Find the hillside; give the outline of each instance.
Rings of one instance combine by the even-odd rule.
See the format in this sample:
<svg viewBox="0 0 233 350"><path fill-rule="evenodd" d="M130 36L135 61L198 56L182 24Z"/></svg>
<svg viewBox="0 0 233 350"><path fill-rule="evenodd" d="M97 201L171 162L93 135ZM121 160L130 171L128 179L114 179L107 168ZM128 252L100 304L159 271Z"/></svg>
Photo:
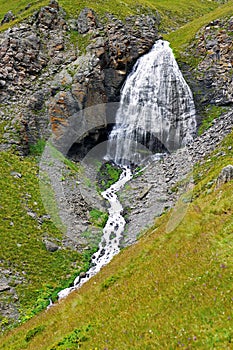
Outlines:
<svg viewBox="0 0 233 350"><path fill-rule="evenodd" d="M143 1L145 0L138 0L137 3L131 0L121 1L117 0L113 2L109 1L87 1L83 0L81 1L75 0L71 2L66 0L62 0L58 2L64 9L69 17L75 18L84 7L88 7L94 10L101 16L105 16L106 13L111 13L119 18L125 18L126 16L145 13L159 13L161 17L161 24L162 30L168 30L175 29L183 24L184 24L197 17L204 15L204 14L212 11L227 1L210 0L212 1L202 1L194 0L192 4L187 2L186 0L176 1L168 0L165 4L163 0L156 1L152 0ZM42 6L48 5L49 1L31 1L29 6L28 0L20 0L16 4L14 0L7 1L9 2L2 1L0 13L0 21L8 11L11 10L15 16L15 22L19 21L25 18L34 11ZM5 27L2 28L4 31Z"/></svg>
<svg viewBox="0 0 233 350"><path fill-rule="evenodd" d="M230 134L216 151L208 158L204 164L195 166L194 171L195 186L192 193L192 201L183 220L177 228L169 232L167 225L172 212L163 215L156 220L154 227L148 230L136 244L124 250L96 276L62 302L27 323L3 338L1 349L76 349L80 347L84 349L153 349L157 348L170 349L182 347L200 349L230 349L232 342L232 269L233 261L231 252L232 246L232 182L220 185L216 184L219 173L224 166L232 162L232 134Z"/></svg>
<svg viewBox="0 0 233 350"><path fill-rule="evenodd" d="M0 26L0 126L1 194L0 231L1 237L0 322L3 332L0 348L9 350L26 349L157 349L173 349L181 347L203 349L232 349L232 257L230 252L232 244L232 182L217 184L221 170L232 163L232 97L232 15L233 5L232 1L144 1L59 1L59 5L53 1L0 1L0 22L10 9L14 16ZM63 156L70 149L83 155L107 138L110 123L96 106L119 103L121 88L133 65L140 56L146 53L161 35L170 42L181 69L193 92L196 105L199 137L190 152L193 158L193 176L195 186L190 193L184 194L186 215L179 225L170 232L171 222L178 215L176 207L173 212L168 210L177 200L182 183L179 168L185 167L185 161L178 157L178 176L174 175L176 164L163 163L156 171L153 167L132 182L120 195L124 205L128 231L133 230L124 247L130 242L135 244L122 250L102 271L79 290L47 311L42 311L48 306L50 297L55 303L58 291L71 285L78 274L88 270L91 256L97 248L106 219L106 207L101 201L96 183L87 178L81 165ZM62 221L65 215L57 203L57 195L50 180L41 188L41 158L51 131L59 141L66 125L72 126L76 133L81 125L69 125L69 121L83 108L89 112L88 126L83 133L81 141L68 136L67 150L56 151L48 166L52 168L51 176L62 186L70 215L67 228ZM148 196L144 202L138 197L147 195L151 187L150 178L166 166L161 172L165 179L173 171L173 181L166 180L167 200L161 200L161 214L150 227L141 220L138 208L153 206ZM81 186L83 182L90 193L95 187L95 193L86 200ZM108 176L114 179L119 175L116 170L110 168ZM220 59L216 59L216 42L220 43ZM130 200L137 208L130 208ZM56 164L62 162L62 169Z"/></svg>

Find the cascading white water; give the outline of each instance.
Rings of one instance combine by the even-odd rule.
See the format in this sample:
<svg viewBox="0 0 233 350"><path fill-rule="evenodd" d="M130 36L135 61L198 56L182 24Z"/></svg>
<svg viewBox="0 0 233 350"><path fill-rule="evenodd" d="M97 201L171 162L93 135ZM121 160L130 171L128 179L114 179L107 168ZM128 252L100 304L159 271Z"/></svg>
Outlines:
<svg viewBox="0 0 233 350"><path fill-rule="evenodd" d="M153 150L158 151L165 150L171 152L193 140L196 130L195 109L192 94L180 71L167 41L158 40L150 52L139 59L135 65L132 72L127 79L122 91L120 106L117 112L116 123L109 137L107 158L122 166L123 170L119 180L108 189L101 194L110 204L108 220L103 231L103 236L98 250L92 258L91 267L83 278L77 277L74 282L73 287L67 288L59 292L58 297L63 298L72 291L80 287L93 276L117 254L124 229L125 221L121 214L123 209L116 194L132 176L131 170L128 166L132 164L140 164Z"/></svg>
<svg viewBox="0 0 233 350"><path fill-rule="evenodd" d="M76 278L72 287L64 289L58 293L58 298L60 299L65 297L72 291L79 288L92 277L97 273L98 273L103 266L109 263L112 258L120 251L120 242L125 225L125 220L121 214L123 210L122 206L118 200L116 193L125 185L125 183L131 179L132 175L130 168L124 167L121 175L118 181L109 188L103 192L102 191L102 196L107 199L110 204L110 208L108 209L109 215L107 222L103 230L103 235L100 243L97 252L93 255L90 268L84 277L80 278L79 276Z"/></svg>
<svg viewBox="0 0 233 350"><path fill-rule="evenodd" d="M191 90L184 79L167 41L158 40L154 45L151 51L138 60L123 87L121 94L120 106L117 112L116 119L116 123L110 135L108 144L107 159L114 160L115 164L122 165L139 164L146 156L145 147L151 151L159 151L163 150L171 152L188 143L192 140L196 132L195 108ZM142 143L145 146L141 148Z"/></svg>

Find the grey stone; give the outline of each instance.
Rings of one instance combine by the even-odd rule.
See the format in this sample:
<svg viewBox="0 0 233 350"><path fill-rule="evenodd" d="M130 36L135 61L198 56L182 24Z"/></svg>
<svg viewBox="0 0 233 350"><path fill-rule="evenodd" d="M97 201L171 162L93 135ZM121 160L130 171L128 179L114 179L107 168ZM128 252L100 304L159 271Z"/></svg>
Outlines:
<svg viewBox="0 0 233 350"><path fill-rule="evenodd" d="M44 240L44 242L46 249L50 252L54 252L58 250L59 248L59 246L53 242L52 242L48 240Z"/></svg>
<svg viewBox="0 0 233 350"><path fill-rule="evenodd" d="M21 178L22 176L22 174L18 172L14 171L11 171L10 175L11 173L11 177L12 176L16 178Z"/></svg>
<svg viewBox="0 0 233 350"><path fill-rule="evenodd" d="M77 23L78 32L81 34L87 33L89 30L94 29L97 27L97 21L95 13L92 9L86 8L84 8L80 13L78 18Z"/></svg>
<svg viewBox="0 0 233 350"><path fill-rule="evenodd" d="M228 165L222 169L218 177L216 186L218 187L225 183L229 182L229 181L233 180L233 165Z"/></svg>
<svg viewBox="0 0 233 350"><path fill-rule="evenodd" d="M10 290L11 287L7 284L0 284L0 292L4 292L5 291Z"/></svg>

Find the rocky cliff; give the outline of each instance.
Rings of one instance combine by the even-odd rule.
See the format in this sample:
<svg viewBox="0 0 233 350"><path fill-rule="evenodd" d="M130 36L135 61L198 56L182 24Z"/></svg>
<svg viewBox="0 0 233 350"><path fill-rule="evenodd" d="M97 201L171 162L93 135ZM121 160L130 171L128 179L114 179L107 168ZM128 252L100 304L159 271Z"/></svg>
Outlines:
<svg viewBox="0 0 233 350"><path fill-rule="evenodd" d="M7 149L11 143L23 146L23 151L27 152L29 144L35 143L39 138L47 138L51 131L58 133L61 126L65 125L68 118L80 110L93 105L119 100L120 89L128 73L138 57L148 51L158 37L158 28L159 20L153 16L146 15L129 17L123 22L108 13L104 24L99 21L97 15L90 9L84 8L77 19L65 20L65 14L56 1L51 1L49 5L42 8L29 19L10 29L0 35L1 46L0 53L0 60L1 118L7 122L4 135L5 143L0 146Z"/></svg>
<svg viewBox="0 0 233 350"><path fill-rule="evenodd" d="M30 145L36 143L38 139L47 139L52 132L59 136L71 116L88 107L103 103L119 101L120 89L137 58L147 52L158 37L159 18L152 15L131 16L126 18L124 22L108 13L105 20L99 18L93 10L86 8L82 10L77 19L66 19L65 12L56 1L51 1L49 5L42 8L31 17L19 25L15 26L0 34L0 89L1 117L4 121L4 134L1 149L8 148L15 143L22 153L27 153ZM213 21L205 26L196 36L194 43L184 55L180 65L188 81L194 92L200 124L210 105L227 106L232 105L232 18ZM88 142L98 143L98 139L106 138L108 121L105 116L100 117L99 125L94 136L90 133ZM185 63L191 55L195 58L195 65L191 68Z"/></svg>

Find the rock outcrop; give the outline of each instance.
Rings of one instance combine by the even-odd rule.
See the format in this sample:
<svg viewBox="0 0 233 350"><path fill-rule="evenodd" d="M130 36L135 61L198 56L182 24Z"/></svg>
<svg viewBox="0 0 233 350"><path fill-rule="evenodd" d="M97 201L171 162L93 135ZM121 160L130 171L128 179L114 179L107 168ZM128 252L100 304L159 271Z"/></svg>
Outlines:
<svg viewBox="0 0 233 350"><path fill-rule="evenodd" d="M58 131L59 125L64 126L68 118L81 109L101 103L119 100L120 89L128 73L138 57L149 50L158 36L158 19L153 16L145 15L128 17L125 24L113 16L108 14L106 26L102 25L92 9L84 8L77 19L66 20L64 12L55 0L51 0L49 5L42 8L29 19L14 27L0 34L0 103L2 104L1 117L6 123L4 138L6 142L1 144L1 150L6 148L15 143L18 149L26 153L29 145L34 143L41 138L47 138L51 132L50 121L53 131ZM70 39L73 34L77 39ZM85 50L85 43L90 43Z"/></svg>
<svg viewBox="0 0 233 350"><path fill-rule="evenodd" d="M189 72L190 68L185 66L183 68L185 71L185 76L194 93L195 100L198 111L202 114L206 107L210 105L214 106L228 107L233 104L233 75L232 71L233 67L233 46L232 41L233 17L229 17L215 20L203 27L196 35L194 42L184 54L188 60L188 61L193 62L191 72Z"/></svg>
<svg viewBox="0 0 233 350"><path fill-rule="evenodd" d="M222 169L218 177L216 187L217 185L217 188L223 184L228 182L232 180L233 178L233 165L229 164L231 165L228 165Z"/></svg>

